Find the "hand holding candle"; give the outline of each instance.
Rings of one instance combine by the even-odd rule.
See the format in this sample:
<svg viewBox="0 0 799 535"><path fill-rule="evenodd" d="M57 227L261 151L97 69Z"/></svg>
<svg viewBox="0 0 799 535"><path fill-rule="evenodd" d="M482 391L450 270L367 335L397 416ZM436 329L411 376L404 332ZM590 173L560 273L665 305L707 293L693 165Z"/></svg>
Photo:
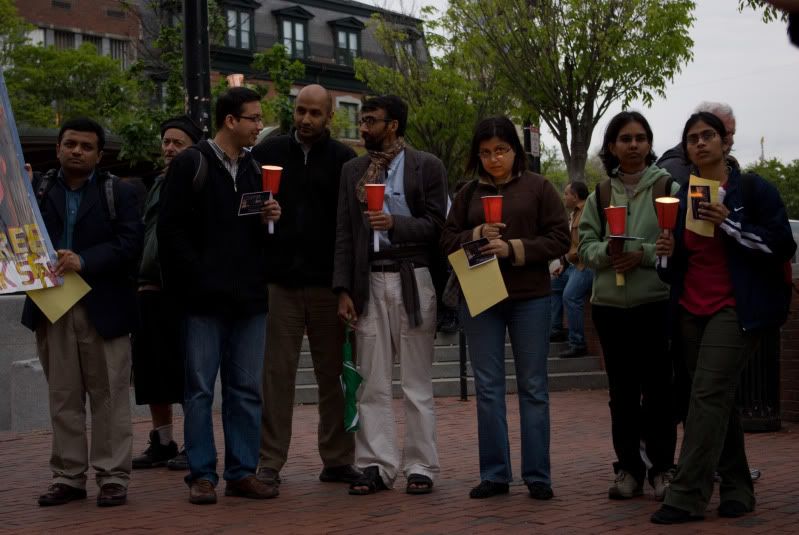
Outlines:
<svg viewBox="0 0 799 535"><path fill-rule="evenodd" d="M626 206L610 206L604 209L609 232L611 236L624 236L626 228ZM624 242L621 240L615 240L611 237L609 245L609 251L612 256L617 256L623 252ZM624 273L616 272L616 282L617 286L625 286L625 278Z"/></svg>
<svg viewBox="0 0 799 535"><path fill-rule="evenodd" d="M368 211L373 212L382 212L383 208L385 192L385 184L366 184L367 206ZM379 252L379 235L377 231L373 231L373 248L374 252Z"/></svg>
<svg viewBox="0 0 799 535"><path fill-rule="evenodd" d="M665 232L666 237L669 237L671 232L676 228L677 218L679 206L679 199L672 197L660 197L655 200L658 222L659 227ZM668 261L668 256L658 256L658 261L661 267L666 268Z"/></svg>
<svg viewBox="0 0 799 535"><path fill-rule="evenodd" d="M279 189L281 175L283 168L279 166L265 165L262 168L262 185L263 191L267 191L270 192L270 199L273 199L276 194L277 196ZM268 230L269 234L274 234L274 221L268 221Z"/></svg>

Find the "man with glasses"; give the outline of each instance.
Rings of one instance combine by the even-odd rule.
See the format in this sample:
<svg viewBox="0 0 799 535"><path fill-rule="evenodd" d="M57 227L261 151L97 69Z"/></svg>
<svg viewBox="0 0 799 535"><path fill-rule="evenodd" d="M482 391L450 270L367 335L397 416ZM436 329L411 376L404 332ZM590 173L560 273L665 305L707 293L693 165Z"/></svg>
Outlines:
<svg viewBox="0 0 799 535"><path fill-rule="evenodd" d="M436 296L429 269L437 250L447 206L447 185L445 167L437 157L408 147L404 140L407 118L407 105L397 96L379 96L367 100L362 107L360 131L369 154L347 162L342 171L339 201L333 287L338 295L338 315L355 326L357 361L364 379L359 406L360 428L355 437L355 463L365 473L361 479L350 486L350 494L367 494L392 486L401 468L407 478L406 491L411 494L430 493L439 465L436 444L432 378L433 345L436 322ZM404 452L400 453L392 408L392 374L395 360L399 360L401 388L405 399L405 429ZM385 185L383 211L367 211L366 186L379 183ZM374 251L372 233L378 233L379 252Z"/></svg>
<svg viewBox="0 0 799 535"><path fill-rule="evenodd" d="M261 378L265 340L267 300L266 273L266 222L280 219L280 207L275 200L266 201L259 215L238 215L243 194L262 191L259 168L245 147L253 146L262 124L260 96L249 88L235 87L219 96L215 108L216 136L187 149L174 158L168 169L157 229L160 257L165 288L174 294L185 313L184 336L186 367L184 401L184 439L190 474L185 478L190 487L190 502L196 504L216 503L217 459L213 432L212 407L216 375L221 372L225 445L225 495L259 499L276 497L279 489L256 479L261 413Z"/></svg>
<svg viewBox="0 0 799 535"><path fill-rule="evenodd" d="M267 263L269 287L268 337L264 362L262 427L258 478L280 484L279 474L287 459L291 439L296 377L303 334L307 331L319 397L318 448L324 467L319 477L321 481L350 483L361 475L352 467L354 447L353 435L344 429L344 398L339 378L343 370L342 351L345 330L337 318L337 297L331 290L335 241L337 198L342 165L357 156L351 148L330 137L329 125L334 113L330 93L320 85L310 85L303 88L296 97L294 108L294 128L287 134L268 138L253 149L252 154L260 163L283 167L279 201L284 214L279 230L270 239Z"/></svg>

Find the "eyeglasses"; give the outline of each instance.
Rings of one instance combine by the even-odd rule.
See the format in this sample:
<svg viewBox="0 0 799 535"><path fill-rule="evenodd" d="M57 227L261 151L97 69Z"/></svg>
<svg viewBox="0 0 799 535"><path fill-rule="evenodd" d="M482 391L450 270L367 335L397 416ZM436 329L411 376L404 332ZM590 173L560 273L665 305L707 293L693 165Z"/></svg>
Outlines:
<svg viewBox="0 0 799 535"><path fill-rule="evenodd" d="M510 146L504 145L500 145L491 150L481 150L477 153L479 157L484 160L489 159L493 156L499 158L501 158L513 150Z"/></svg>
<svg viewBox="0 0 799 535"><path fill-rule="evenodd" d="M261 123L262 125L263 121L263 117L260 115L253 115L251 116L241 115L236 116L240 119L246 119L253 122L257 124Z"/></svg>
<svg viewBox="0 0 799 535"><path fill-rule="evenodd" d="M691 145L695 145L699 143L700 139L706 143L716 138L717 134L716 130L705 130L697 134L691 134L686 137L687 144Z"/></svg>
<svg viewBox="0 0 799 535"><path fill-rule="evenodd" d="M360 118L358 122L359 125L365 125L369 128L373 127L376 122L384 122L389 123L394 119L377 118L370 116L366 116Z"/></svg>

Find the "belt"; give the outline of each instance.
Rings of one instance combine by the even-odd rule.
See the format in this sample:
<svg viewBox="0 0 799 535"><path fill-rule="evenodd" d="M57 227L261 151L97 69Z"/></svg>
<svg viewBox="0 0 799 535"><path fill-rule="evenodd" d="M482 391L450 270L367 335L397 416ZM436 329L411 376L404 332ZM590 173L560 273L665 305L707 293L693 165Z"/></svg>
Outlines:
<svg viewBox="0 0 799 535"><path fill-rule="evenodd" d="M371 272L397 273L400 271L400 264L396 263L390 264L371 264Z"/></svg>

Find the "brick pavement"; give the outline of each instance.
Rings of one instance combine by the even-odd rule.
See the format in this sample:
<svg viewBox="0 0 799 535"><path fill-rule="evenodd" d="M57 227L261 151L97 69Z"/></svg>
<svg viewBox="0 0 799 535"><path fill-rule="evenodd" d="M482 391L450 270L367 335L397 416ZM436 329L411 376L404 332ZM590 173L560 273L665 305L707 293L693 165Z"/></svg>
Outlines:
<svg viewBox="0 0 799 535"><path fill-rule="evenodd" d="M348 496L345 485L320 483L317 478L320 469L315 442L316 406L298 406L296 412L294 438L279 498L262 502L221 496L217 506L190 506L181 474L161 469L134 472L127 506L102 510L95 505L96 488L90 485L88 501L50 508L37 507L36 498L49 484L47 465L50 433L0 434L0 532L79 532L87 534L121 530L130 532L189 533L445 533L616 533L799 533L799 442L796 424L787 425L783 432L746 436L750 462L764 471L763 478L755 484L758 501L757 512L738 520L719 519L715 513L718 497L713 500L706 522L675 527L660 527L649 524L649 515L658 507L648 487L646 497L624 502L610 502L605 495L611 476L611 448L607 395L605 391L574 391L552 393L552 458L555 499L547 503L530 500L524 486L512 485L510 495L480 501L467 499L468 490L478 482L475 409L473 399L465 403L453 398L435 399L439 419L438 434L442 472L433 495L409 496L404 493L404 480L397 481L397 490L364 497ZM520 466L517 397L508 398L513 463L517 474ZM136 422L134 452L140 452L147 440L148 422ZM217 446L221 445L221 425L217 425Z"/></svg>

